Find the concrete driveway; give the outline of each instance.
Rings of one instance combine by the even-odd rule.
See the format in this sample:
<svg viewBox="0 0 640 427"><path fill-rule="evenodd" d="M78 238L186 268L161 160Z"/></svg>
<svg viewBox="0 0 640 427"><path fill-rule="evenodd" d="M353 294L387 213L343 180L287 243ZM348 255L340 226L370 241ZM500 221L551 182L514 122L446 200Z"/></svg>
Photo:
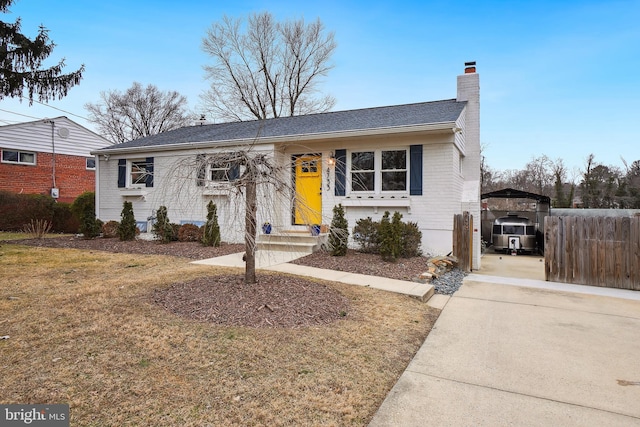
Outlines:
<svg viewBox="0 0 640 427"><path fill-rule="evenodd" d="M434 328L371 422L372 426L640 426L640 292L555 284L529 278L499 277L494 269L493 275L474 274L467 277L462 287L447 303ZM504 256L494 261L522 262L524 258Z"/></svg>

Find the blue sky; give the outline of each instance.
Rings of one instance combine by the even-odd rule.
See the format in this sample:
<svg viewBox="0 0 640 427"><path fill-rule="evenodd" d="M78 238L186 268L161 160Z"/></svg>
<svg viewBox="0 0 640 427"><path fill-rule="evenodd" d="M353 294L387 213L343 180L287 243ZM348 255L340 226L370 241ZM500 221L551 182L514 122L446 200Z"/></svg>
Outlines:
<svg viewBox="0 0 640 427"><path fill-rule="evenodd" d="M208 87L202 67L210 61L200 47L209 26L224 15L237 17L268 10L279 20L320 17L327 29L334 32L338 46L333 58L334 66L321 88L336 98L338 110L456 98L456 76L462 73L465 61L476 60L481 86L481 139L488 164L496 170L520 169L533 158L544 154L553 159L562 158L570 168L582 168L590 152L599 163L622 167L621 157L629 162L640 159L640 132L632 127L640 122L640 0L577 1L566 0L540 1L399 1L393 2L325 0L321 2L279 1L123 1L17 0L11 7L11 14L0 14L2 21L12 21L21 16L23 33L33 38L40 23L49 29L51 38L56 44L50 63L65 57L68 72L86 64L85 79L62 100L48 103L64 112L49 107L7 99L0 101L0 124L64 115L91 129L83 104L99 102L100 91L125 90L135 81L158 86L162 91L175 90L187 97L191 108L197 110L200 94Z"/></svg>

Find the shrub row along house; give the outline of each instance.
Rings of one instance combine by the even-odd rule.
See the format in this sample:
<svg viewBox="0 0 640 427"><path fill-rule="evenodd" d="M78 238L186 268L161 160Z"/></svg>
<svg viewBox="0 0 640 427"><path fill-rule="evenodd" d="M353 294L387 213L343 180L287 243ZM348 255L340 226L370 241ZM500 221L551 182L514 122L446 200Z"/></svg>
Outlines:
<svg viewBox="0 0 640 427"><path fill-rule="evenodd" d="M479 77L475 70L475 63L469 63L457 80L457 98L447 100L241 122L195 125L97 150L97 216L103 221L118 220L124 201L132 201L136 219L142 231L149 229L157 208L166 205L170 222L203 224L206 218L208 201L213 201L217 206L223 241L244 242L244 216L246 187L234 185L250 172L247 168L257 167L257 224L269 223L274 233L307 228L314 224L330 224L334 205L342 204L351 229L360 218L380 219L385 211L400 212L404 220L417 223L422 235L422 250L428 253L449 253L452 248L453 215L467 211L480 221ZM480 233L474 229L474 266L480 266ZM244 161L249 157L256 160L250 165Z"/></svg>
<svg viewBox="0 0 640 427"><path fill-rule="evenodd" d="M65 117L62 116L50 119L0 126L0 190L8 191L13 193L50 195L62 202L70 203L79 195L86 191L95 191L95 158L90 151L111 145L111 142Z"/></svg>

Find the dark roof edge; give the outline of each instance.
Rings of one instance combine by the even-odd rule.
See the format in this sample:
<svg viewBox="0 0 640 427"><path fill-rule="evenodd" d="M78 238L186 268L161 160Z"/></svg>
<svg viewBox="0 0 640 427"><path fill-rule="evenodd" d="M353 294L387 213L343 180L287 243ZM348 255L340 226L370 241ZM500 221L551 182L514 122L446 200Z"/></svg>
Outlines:
<svg viewBox="0 0 640 427"><path fill-rule="evenodd" d="M93 154L110 154L144 152L155 151L172 151L178 149L195 149L214 146L219 147L224 147L250 143L267 144L272 144L294 140L298 141L318 139L341 138L361 136L374 133L379 134L381 130L386 130L386 133L404 133L426 131L431 130L436 131L441 130L454 129L457 121L449 121L424 124L359 129L355 129L344 131L307 134L298 134L268 137L215 141L181 142L170 144L140 146L120 148L116 146L107 147L90 152Z"/></svg>

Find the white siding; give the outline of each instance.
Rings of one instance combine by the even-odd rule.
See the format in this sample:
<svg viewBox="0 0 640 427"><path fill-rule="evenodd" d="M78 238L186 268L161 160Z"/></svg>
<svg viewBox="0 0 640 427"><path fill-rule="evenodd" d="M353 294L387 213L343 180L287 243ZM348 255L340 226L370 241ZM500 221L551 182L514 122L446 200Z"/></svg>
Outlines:
<svg viewBox="0 0 640 427"><path fill-rule="evenodd" d="M463 181L460 171L460 152L454 144L454 135L450 133L446 134L380 138L361 140L346 140L331 147L323 146L323 179L326 180L326 167L329 167L330 183L329 190L323 180L323 222L330 223L333 215L333 207L339 203L346 205L364 204L370 206L345 206L350 233L358 219L370 217L376 221L380 220L386 211L392 213L398 210L403 216L403 221L416 222L423 235L422 244L422 252L434 254L448 254L452 249L453 214L460 213L460 203ZM361 150L367 148L376 148L407 147L418 144L423 144L423 196L409 196L407 191L406 198L389 198L363 199L359 201L354 197L339 197L334 195L335 183L335 167L330 167L327 162L329 154L337 149L347 149L347 156L351 150Z"/></svg>
<svg viewBox="0 0 640 427"><path fill-rule="evenodd" d="M220 225L223 241L232 242L241 242L244 238L244 200L243 193L236 191L216 191L196 185L196 156L206 151L186 150L179 152L151 152L136 156L110 155L108 162L103 155L99 155L98 180L100 189L97 216L104 221L114 220L119 221L124 201L132 202L136 221L147 221L160 206L166 206L171 223L200 222L206 221L207 211L207 204L211 200L217 205L218 221ZM154 157L154 186L134 190L118 188L118 159L143 159L147 157ZM265 192L260 190L258 194L258 225L272 218L271 207L262 202L266 199ZM260 147L269 152L273 147Z"/></svg>
<svg viewBox="0 0 640 427"><path fill-rule="evenodd" d="M54 122L52 136L52 124L41 120L37 121L10 125L0 127L0 148L17 149L35 152L53 153L55 146L55 153L62 154L89 157L93 157L90 152L113 144L109 141L65 117L49 119Z"/></svg>

